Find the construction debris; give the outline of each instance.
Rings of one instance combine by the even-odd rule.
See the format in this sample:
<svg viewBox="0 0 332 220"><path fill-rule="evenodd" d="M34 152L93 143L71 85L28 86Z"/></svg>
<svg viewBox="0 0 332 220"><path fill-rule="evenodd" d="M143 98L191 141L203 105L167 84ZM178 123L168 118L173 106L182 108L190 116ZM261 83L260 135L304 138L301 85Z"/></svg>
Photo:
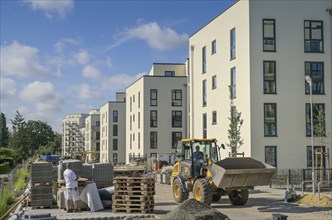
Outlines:
<svg viewBox="0 0 332 220"><path fill-rule="evenodd" d="M161 219L166 220L191 220L195 219L204 220L229 220L228 216L205 204L200 202L195 199L188 199L182 203L176 208L170 212Z"/></svg>

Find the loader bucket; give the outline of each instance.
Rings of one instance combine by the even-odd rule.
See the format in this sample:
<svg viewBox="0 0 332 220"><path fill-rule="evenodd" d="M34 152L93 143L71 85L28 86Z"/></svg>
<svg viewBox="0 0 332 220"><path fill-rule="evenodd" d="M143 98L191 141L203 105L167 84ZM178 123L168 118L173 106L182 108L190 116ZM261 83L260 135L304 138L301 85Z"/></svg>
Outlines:
<svg viewBox="0 0 332 220"><path fill-rule="evenodd" d="M212 180L215 185L219 188L224 188L222 189L237 187L251 187L255 186L268 185L271 178L276 171L276 168L272 166L259 161L252 158L246 157L242 157L240 158L227 158L223 160L217 162L213 164L211 169L212 175Z"/></svg>

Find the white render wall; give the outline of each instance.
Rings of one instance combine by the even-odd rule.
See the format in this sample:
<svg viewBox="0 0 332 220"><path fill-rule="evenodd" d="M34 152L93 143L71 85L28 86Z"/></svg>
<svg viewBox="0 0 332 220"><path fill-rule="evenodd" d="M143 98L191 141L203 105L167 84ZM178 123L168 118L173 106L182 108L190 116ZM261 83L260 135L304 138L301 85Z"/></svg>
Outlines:
<svg viewBox="0 0 332 220"><path fill-rule="evenodd" d="M95 151L99 158L100 151L98 150L97 149L97 145L100 144L100 140L98 140L97 135L99 131L100 133L100 114L99 110L91 110L89 114L85 121L85 151ZM87 157L88 160L92 160L92 157L90 153Z"/></svg>
<svg viewBox="0 0 332 220"><path fill-rule="evenodd" d="M185 75L185 64L154 64L149 75L147 76L143 76L127 88L126 92L127 96L127 101L126 112L127 110L126 127L127 130L126 135L126 162L129 163L129 154L133 154L137 155L150 157L152 153L174 153L176 149L172 149L172 132L182 132L182 136L186 137L187 126L186 118L187 106L186 98L187 94L186 89L187 78ZM182 111L182 128L172 128L172 111L174 110ZM182 106L178 107L172 106L172 89L182 90ZM157 149L150 149L150 131L157 131ZM150 110L157 110L157 128L151 128L150 126ZM157 106L150 106L150 89L157 89ZM165 70L175 71L176 77L164 77L163 75ZM132 120L132 127L130 127L130 120ZM132 108L130 108L130 103L132 103Z"/></svg>
<svg viewBox="0 0 332 220"><path fill-rule="evenodd" d="M238 111L242 113L243 125L241 131L241 135L244 140L244 144L239 151L265 162L265 146L277 146L277 168L307 168L307 146L310 146L310 137L306 137L305 128L305 103L309 103L309 95L305 95L304 61L319 61L324 62L324 77L325 95L313 95L314 102L325 103L326 119L326 147L331 148L331 81L331 17L325 10L332 7L330 1L255 1L241 0L221 14L189 38L190 72L190 88L194 88L190 93L190 129L191 137L202 138L202 114L207 113L207 136L218 138L219 144L228 143L227 132L229 127L230 105L228 85L230 85L230 69L236 66L236 87L237 97L234 101ZM304 53L304 20L323 20L324 26L324 53ZM263 60L276 60L277 95L263 95ZM277 103L277 115L278 137L264 137L264 113L263 109L264 103ZM276 19L276 52L263 52L262 46L263 33L262 35L263 19ZM236 28L236 59L230 61L230 32L232 28ZM202 108L202 82L205 78L207 82L207 106ZM207 72L202 74L202 46L206 46ZM212 75L217 75L217 89L211 90ZM214 39L217 43L217 54L211 54L211 43ZM217 111L217 125L212 125L212 111ZM223 157L228 156L229 148L222 152Z"/></svg>
<svg viewBox="0 0 332 220"><path fill-rule="evenodd" d="M114 163L113 158L113 154L116 153L118 157L118 163L125 163L125 151L126 123L125 125L126 117L126 104L124 100L120 101L111 101L107 103L100 108L100 163L107 163L111 162ZM113 122L113 111L118 111L118 122ZM118 125L118 136L113 136L113 125ZM113 150L113 139L118 139L118 146L117 150ZM118 93L117 96L118 98Z"/></svg>

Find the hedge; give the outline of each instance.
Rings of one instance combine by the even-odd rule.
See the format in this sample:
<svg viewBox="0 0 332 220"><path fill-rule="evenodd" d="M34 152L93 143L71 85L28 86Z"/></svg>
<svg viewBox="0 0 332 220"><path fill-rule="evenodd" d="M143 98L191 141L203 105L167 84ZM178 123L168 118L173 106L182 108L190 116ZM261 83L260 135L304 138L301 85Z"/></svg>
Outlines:
<svg viewBox="0 0 332 220"><path fill-rule="evenodd" d="M10 168L10 162L6 162L2 164L0 164L0 174L4 174L8 172Z"/></svg>

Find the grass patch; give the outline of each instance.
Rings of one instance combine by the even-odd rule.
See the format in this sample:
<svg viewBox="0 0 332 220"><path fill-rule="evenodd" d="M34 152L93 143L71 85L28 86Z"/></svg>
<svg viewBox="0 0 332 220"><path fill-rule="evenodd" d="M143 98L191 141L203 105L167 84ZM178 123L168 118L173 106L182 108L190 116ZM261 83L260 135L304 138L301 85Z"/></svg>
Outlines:
<svg viewBox="0 0 332 220"><path fill-rule="evenodd" d="M0 198L0 216L4 215L8 208L10 204L12 204L14 202L15 198L14 194L10 190L9 186L7 184L7 186L3 188L3 192L1 192Z"/></svg>

